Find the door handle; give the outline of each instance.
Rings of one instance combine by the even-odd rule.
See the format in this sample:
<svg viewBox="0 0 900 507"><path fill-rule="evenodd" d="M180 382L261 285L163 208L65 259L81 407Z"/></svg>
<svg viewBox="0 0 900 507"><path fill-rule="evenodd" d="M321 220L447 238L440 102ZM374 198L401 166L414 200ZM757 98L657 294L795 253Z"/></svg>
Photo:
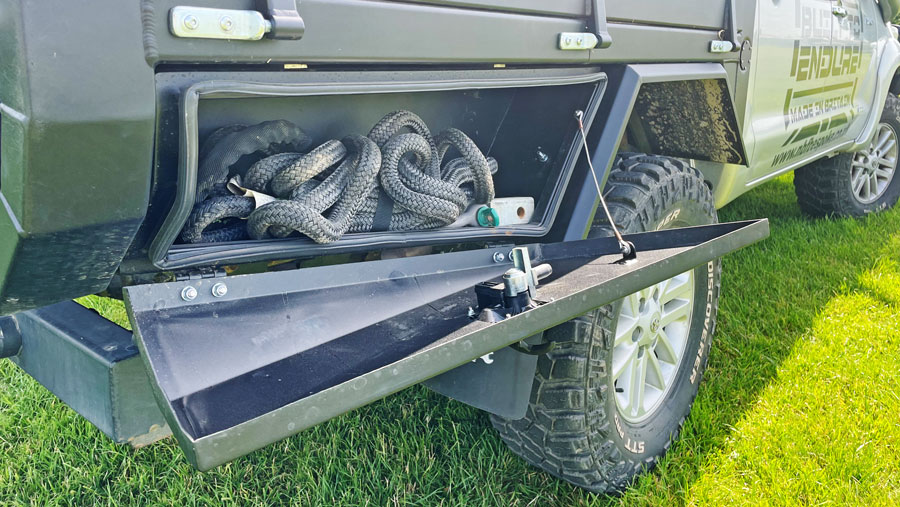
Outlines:
<svg viewBox="0 0 900 507"><path fill-rule="evenodd" d="M848 15L848 11L847 10L844 6L835 4L837 5L832 5L832 14L840 18L844 18Z"/></svg>

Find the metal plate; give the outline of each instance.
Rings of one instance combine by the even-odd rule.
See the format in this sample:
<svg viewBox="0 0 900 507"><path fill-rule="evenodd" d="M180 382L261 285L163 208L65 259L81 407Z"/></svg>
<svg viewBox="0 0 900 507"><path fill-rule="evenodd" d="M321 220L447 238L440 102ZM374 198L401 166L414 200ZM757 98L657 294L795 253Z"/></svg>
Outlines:
<svg viewBox="0 0 900 507"><path fill-rule="evenodd" d="M267 32L271 31L271 23L263 17L259 11L247 10L205 8L182 6L178 6L171 9L169 23L172 34L182 38L198 38L232 40L260 40Z"/></svg>

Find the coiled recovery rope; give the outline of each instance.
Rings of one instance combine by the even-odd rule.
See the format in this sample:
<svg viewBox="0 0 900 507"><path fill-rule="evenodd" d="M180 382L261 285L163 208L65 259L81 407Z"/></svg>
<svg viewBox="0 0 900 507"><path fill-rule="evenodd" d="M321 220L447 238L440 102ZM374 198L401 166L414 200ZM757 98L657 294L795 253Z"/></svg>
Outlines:
<svg viewBox="0 0 900 507"><path fill-rule="evenodd" d="M494 197L493 174L498 169L496 160L485 157L473 141L461 131L450 128L433 137L423 120L410 111L396 111L382 118L366 136L350 135L341 140L329 140L305 153L312 143L308 135L295 125L285 120L261 123L250 127L230 126L214 132L201 148L202 161L198 173L197 202L180 236L185 243L201 243L288 236L296 231L319 243L333 243L349 232L422 230L451 225L471 204L488 204ZM226 185L231 175L242 172L236 165L246 156L254 156L259 159L240 175L242 187L278 198L257 208L253 198L229 194ZM460 156L443 163L450 150L457 151Z"/></svg>

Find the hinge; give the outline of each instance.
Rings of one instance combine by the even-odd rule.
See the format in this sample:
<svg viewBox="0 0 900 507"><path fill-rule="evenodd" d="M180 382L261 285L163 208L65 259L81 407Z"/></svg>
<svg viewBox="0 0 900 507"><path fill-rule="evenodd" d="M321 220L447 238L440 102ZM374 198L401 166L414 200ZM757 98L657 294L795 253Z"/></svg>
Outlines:
<svg viewBox="0 0 900 507"><path fill-rule="evenodd" d="M181 273L176 273L175 278L176 281L184 281L217 278L224 278L228 275L225 270L221 268L216 268L212 269L208 268L206 269L192 270L192 271Z"/></svg>
<svg viewBox="0 0 900 507"><path fill-rule="evenodd" d="M170 31L178 38L199 38L229 40L242 40L253 41L267 37L271 39L290 39L294 40L302 38L305 32L305 24L297 9L298 0L266 0L265 11L210 8L187 6L176 6L170 10Z"/></svg>

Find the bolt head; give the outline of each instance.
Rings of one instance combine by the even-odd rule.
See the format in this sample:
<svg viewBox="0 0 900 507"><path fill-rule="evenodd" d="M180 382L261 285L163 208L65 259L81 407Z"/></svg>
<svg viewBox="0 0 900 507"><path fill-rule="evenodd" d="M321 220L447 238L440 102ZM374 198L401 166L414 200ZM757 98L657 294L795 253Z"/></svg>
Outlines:
<svg viewBox="0 0 900 507"><path fill-rule="evenodd" d="M497 263L503 262L505 260L506 256L501 252L495 252L493 255L493 261Z"/></svg>
<svg viewBox="0 0 900 507"><path fill-rule="evenodd" d="M223 283L216 283L211 289L213 297L222 297L226 295L228 290L226 285Z"/></svg>
<svg viewBox="0 0 900 507"><path fill-rule="evenodd" d="M184 17L183 22L184 27L189 30L196 30L199 26L199 20L196 16L192 15L188 15Z"/></svg>
<svg viewBox="0 0 900 507"><path fill-rule="evenodd" d="M233 30L234 26L234 22L232 18L226 15L221 17L219 22L221 29L227 32Z"/></svg>
<svg viewBox="0 0 900 507"><path fill-rule="evenodd" d="M198 292L196 288L192 286L186 286L181 292L181 296L184 301L190 301L194 300L198 296Z"/></svg>

